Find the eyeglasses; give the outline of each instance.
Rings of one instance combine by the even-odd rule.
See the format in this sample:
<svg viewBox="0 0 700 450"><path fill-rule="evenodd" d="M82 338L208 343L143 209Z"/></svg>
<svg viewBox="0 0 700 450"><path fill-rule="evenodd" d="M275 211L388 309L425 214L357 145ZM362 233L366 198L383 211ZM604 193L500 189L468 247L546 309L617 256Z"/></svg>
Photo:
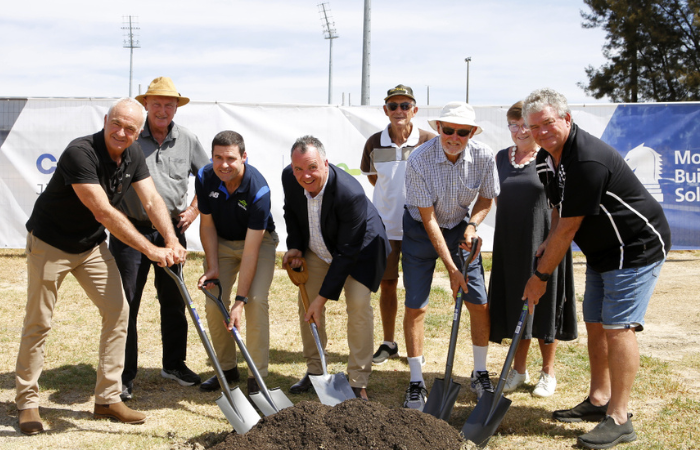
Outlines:
<svg viewBox="0 0 700 450"><path fill-rule="evenodd" d="M456 129L449 127L442 126L441 129L442 133L446 135L452 135L456 132L458 136L462 137L466 137L470 135L473 129L474 128L468 129Z"/></svg>
<svg viewBox="0 0 700 450"><path fill-rule="evenodd" d="M520 125L513 123L512 123L508 125L508 128L511 132L516 133L521 129L525 132L529 130L529 128L526 124Z"/></svg>
<svg viewBox="0 0 700 450"><path fill-rule="evenodd" d="M390 111L394 111L399 107L400 107L402 111L407 111L413 107L413 103L409 102L403 102L399 104L395 102L391 102L386 104L386 105Z"/></svg>

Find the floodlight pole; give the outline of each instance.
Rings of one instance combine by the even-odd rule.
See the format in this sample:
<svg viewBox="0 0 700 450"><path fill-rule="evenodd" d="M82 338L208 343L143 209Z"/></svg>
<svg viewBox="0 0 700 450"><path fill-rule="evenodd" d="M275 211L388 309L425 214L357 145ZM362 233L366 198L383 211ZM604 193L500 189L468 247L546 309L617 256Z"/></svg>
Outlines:
<svg viewBox="0 0 700 450"><path fill-rule="evenodd" d="M339 37L336 33L335 25L330 16L330 5L326 2L318 5L321 17L324 34L324 38L329 40L329 70L328 93L328 104L332 104L332 49L333 39L337 39Z"/></svg>
<svg viewBox="0 0 700 450"><path fill-rule="evenodd" d="M133 96L132 95L133 69L133 48L140 48L139 42L137 39L136 32L140 29L137 23L137 17L131 16L123 16L124 25L122 28L125 32L125 39L123 44L123 48L130 48L130 63L129 86L129 97Z"/></svg>
<svg viewBox="0 0 700 450"><path fill-rule="evenodd" d="M362 71L361 94L361 105L370 105L370 69L371 25L371 0L364 0L364 11L363 34L363 48Z"/></svg>
<svg viewBox="0 0 700 450"><path fill-rule="evenodd" d="M471 57L468 57L464 59L467 64L466 81L466 102L469 103L469 72Z"/></svg>

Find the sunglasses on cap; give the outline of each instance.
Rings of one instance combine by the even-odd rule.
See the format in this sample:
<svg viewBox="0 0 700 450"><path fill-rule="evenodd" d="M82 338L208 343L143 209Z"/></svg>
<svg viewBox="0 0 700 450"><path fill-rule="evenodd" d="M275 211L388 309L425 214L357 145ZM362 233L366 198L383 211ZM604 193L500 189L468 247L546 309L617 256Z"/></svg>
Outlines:
<svg viewBox="0 0 700 450"><path fill-rule="evenodd" d="M456 132L458 136L462 137L466 137L469 136L473 129L474 128L468 129L454 129L456 128L441 126L441 130L443 134L451 136L452 135Z"/></svg>
<svg viewBox="0 0 700 450"><path fill-rule="evenodd" d="M391 102L386 104L386 105L390 111L394 111L399 107L400 107L402 111L407 111L413 107L413 103L409 102L403 102L399 104L395 102Z"/></svg>

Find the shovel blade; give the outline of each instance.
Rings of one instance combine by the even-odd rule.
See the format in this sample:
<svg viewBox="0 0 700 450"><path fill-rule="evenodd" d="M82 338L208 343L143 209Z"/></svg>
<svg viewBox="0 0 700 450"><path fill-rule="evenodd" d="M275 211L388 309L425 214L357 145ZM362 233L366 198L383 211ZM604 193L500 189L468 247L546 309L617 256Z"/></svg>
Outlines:
<svg viewBox="0 0 700 450"><path fill-rule="evenodd" d="M484 392L481 398L467 420L462 429L462 433L465 439L470 441L481 447L485 446L488 442L490 438L496 431L504 417L512 402L501 395L497 400L492 392ZM493 405L497 401L498 402L494 411L489 419L489 415Z"/></svg>
<svg viewBox="0 0 700 450"><path fill-rule="evenodd" d="M321 403L330 406L334 406L346 400L356 398L351 386L343 373L338 373L334 375L310 375L309 377L312 383Z"/></svg>
<svg viewBox="0 0 700 450"><path fill-rule="evenodd" d="M424 412L444 421L448 421L461 388L461 384L457 383L452 380L449 381L449 386L445 386L445 379L435 379L427 401L423 409Z"/></svg>
<svg viewBox="0 0 700 450"><path fill-rule="evenodd" d="M249 395L250 398L265 416L269 416L278 412L283 409L294 406L291 400L278 388L269 389L269 393L274 405L269 403L261 391Z"/></svg>
<svg viewBox="0 0 700 450"><path fill-rule="evenodd" d="M244 434L251 429L254 425L258 423L260 419L259 415L252 405L238 387L230 390L230 391L238 413L234 409L228 399L223 394L215 401L234 429L239 434Z"/></svg>

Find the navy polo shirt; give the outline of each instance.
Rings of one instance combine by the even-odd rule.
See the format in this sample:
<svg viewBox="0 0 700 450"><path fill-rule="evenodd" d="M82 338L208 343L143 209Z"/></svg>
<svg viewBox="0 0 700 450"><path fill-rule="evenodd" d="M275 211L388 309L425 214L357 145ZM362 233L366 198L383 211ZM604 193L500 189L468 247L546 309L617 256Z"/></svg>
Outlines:
<svg viewBox="0 0 700 450"><path fill-rule="evenodd" d="M274 231L275 227L271 212L271 199L269 187L265 179L257 169L246 163L244 175L240 185L235 192L229 194L224 184L215 173L211 163L198 170L195 185L198 201L198 207L201 213L212 215L218 235L223 239L235 241L245 240L247 229Z"/></svg>

